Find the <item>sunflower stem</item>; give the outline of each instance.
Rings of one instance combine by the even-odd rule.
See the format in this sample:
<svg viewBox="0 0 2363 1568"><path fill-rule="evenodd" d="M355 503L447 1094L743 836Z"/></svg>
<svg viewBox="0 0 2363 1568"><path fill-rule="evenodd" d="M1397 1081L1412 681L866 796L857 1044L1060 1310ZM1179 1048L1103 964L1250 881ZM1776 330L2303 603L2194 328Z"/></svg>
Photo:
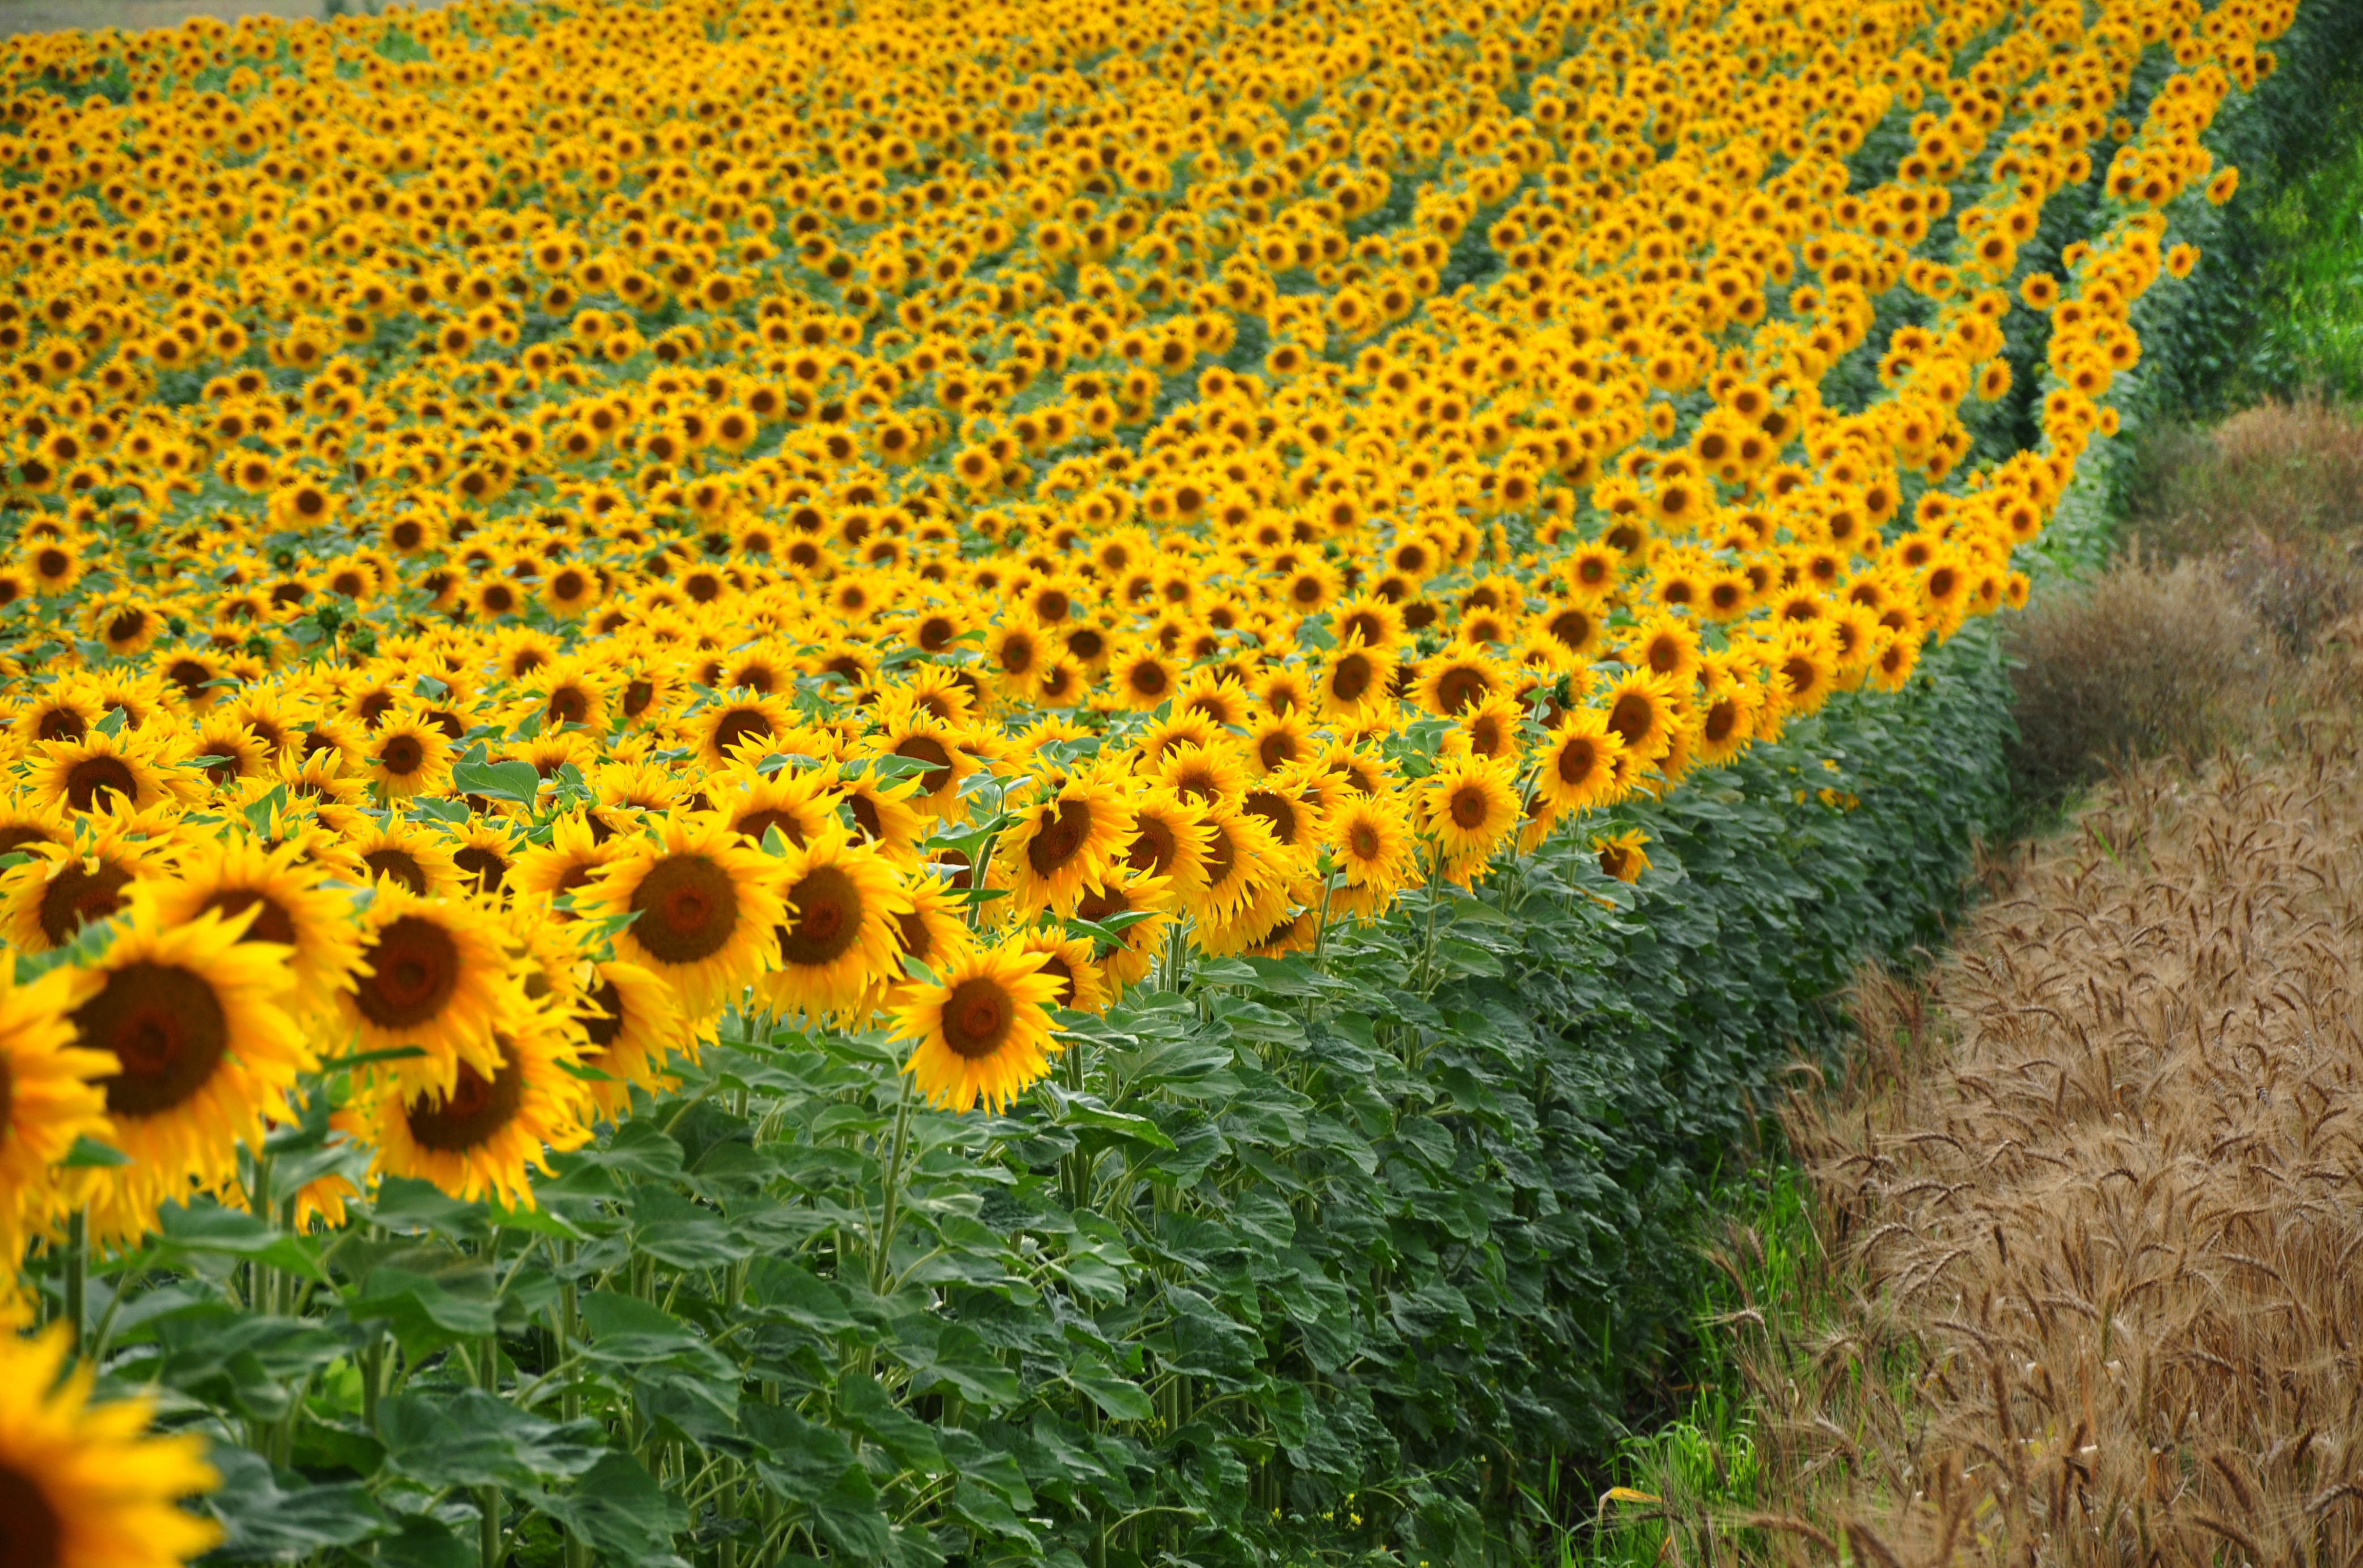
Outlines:
<svg viewBox="0 0 2363 1568"><path fill-rule="evenodd" d="M888 1162L882 1172L882 1215L879 1231L871 1260L871 1288L873 1296L883 1296L891 1271L889 1265L892 1242L899 1222L902 1169L907 1147L907 1136L914 1100L915 1076L907 1073L902 1074L902 1092L898 1106Z"/></svg>
<svg viewBox="0 0 2363 1568"><path fill-rule="evenodd" d="M480 1553L482 1568L501 1568L503 1540L500 1489L494 1485L478 1488L480 1518ZM496 1338L488 1337L478 1349L478 1382L484 1392L497 1396L499 1382L499 1351Z"/></svg>
<svg viewBox="0 0 2363 1568"><path fill-rule="evenodd" d="M77 1359L82 1355L84 1340L88 1247L86 1208L77 1208L68 1220L64 1266L64 1316L68 1326L70 1350Z"/></svg>
<svg viewBox="0 0 2363 1568"><path fill-rule="evenodd" d="M1432 984L1437 949L1437 917L1444 862L1441 844L1431 844L1429 869L1425 890L1426 907L1423 948L1417 977L1412 989L1424 999L1432 995Z"/></svg>

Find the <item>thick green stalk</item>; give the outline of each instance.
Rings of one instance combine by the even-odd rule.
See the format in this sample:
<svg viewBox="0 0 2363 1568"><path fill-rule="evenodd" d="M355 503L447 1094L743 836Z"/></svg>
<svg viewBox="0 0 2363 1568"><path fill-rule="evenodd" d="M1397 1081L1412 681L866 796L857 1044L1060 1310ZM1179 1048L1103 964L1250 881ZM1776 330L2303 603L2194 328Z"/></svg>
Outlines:
<svg viewBox="0 0 2363 1568"><path fill-rule="evenodd" d="M86 1290L88 1251L86 1209L78 1209L69 1218L66 1240L63 1314L68 1326L70 1351L78 1358L82 1355L86 1319Z"/></svg>
<svg viewBox="0 0 2363 1568"><path fill-rule="evenodd" d="M501 1492L496 1485L487 1485L478 1489L480 1518L480 1558L482 1568L500 1568L503 1553ZM485 1392L497 1396L499 1381L499 1351L496 1338L487 1338L478 1349L478 1383Z"/></svg>

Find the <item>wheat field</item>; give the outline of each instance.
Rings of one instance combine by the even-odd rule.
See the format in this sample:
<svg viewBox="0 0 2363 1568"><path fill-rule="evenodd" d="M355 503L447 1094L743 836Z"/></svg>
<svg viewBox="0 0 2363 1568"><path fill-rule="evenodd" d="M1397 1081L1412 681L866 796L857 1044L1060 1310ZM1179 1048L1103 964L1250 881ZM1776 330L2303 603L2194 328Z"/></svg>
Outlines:
<svg viewBox="0 0 2363 1568"><path fill-rule="evenodd" d="M1813 1173L1831 1267L1817 1312L1741 1313L1743 1360L1762 1409L1763 1496L1781 1504L1731 1537L1783 1558L1879 1562L2347 1563L2363 1557L2363 760L2357 744L2352 627L2334 635L2303 677L2312 688L2265 762L2224 755L2195 773L2168 763L2117 773L2069 834L1992 871L2000 888L1925 984L1873 974L1858 993L1865 1048L1843 1093L1798 1095L1786 1118L1796 1154Z"/></svg>

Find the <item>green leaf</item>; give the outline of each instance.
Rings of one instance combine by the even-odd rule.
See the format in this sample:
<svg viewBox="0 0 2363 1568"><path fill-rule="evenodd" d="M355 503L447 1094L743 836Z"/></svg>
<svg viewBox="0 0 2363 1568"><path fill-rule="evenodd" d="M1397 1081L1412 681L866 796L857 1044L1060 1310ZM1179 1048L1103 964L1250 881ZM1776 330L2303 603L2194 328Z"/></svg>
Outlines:
<svg viewBox="0 0 2363 1568"><path fill-rule="evenodd" d="M838 1390L839 1407L849 1427L883 1450L901 1468L932 1475L946 1468L933 1429L894 1405L875 1377L854 1373L841 1379Z"/></svg>
<svg viewBox="0 0 2363 1568"><path fill-rule="evenodd" d="M407 1358L415 1362L459 1341L486 1338L496 1329L495 1278L489 1268L470 1259L448 1254L440 1259L422 1250L407 1255L418 1268L382 1263L369 1272L349 1306L349 1314L358 1321L387 1321Z"/></svg>
<svg viewBox="0 0 2363 1568"><path fill-rule="evenodd" d="M769 1456L755 1467L767 1486L780 1497L807 1509L816 1534L837 1551L864 1561L883 1556L889 1546L889 1525L877 1505L876 1490L840 1433L811 1422L786 1407L749 1406L743 1407L742 1420L749 1435Z"/></svg>
<svg viewBox="0 0 2363 1568"><path fill-rule="evenodd" d="M118 1150L83 1135L77 1137L65 1157L58 1162L61 1167L68 1169L94 1168L119 1168L133 1163L131 1157Z"/></svg>
<svg viewBox="0 0 2363 1568"><path fill-rule="evenodd" d="M1147 1391L1094 1360L1079 1360L1066 1369L1066 1379L1111 1418L1122 1421L1148 1421L1155 1410Z"/></svg>
<svg viewBox="0 0 2363 1568"><path fill-rule="evenodd" d="M602 1429L594 1421L579 1421L562 1426L545 1421L481 1389L462 1389L453 1393L403 1394L382 1401L378 1410L378 1430L385 1448L385 1463L393 1470L430 1487L494 1485L522 1488L575 1476L593 1467L605 1453Z"/></svg>
<svg viewBox="0 0 2363 1568"><path fill-rule="evenodd" d="M631 1239L634 1249L663 1262L683 1269L718 1268L738 1262L747 1251L733 1237L720 1214L682 1196L670 1186L651 1185L639 1188L632 1196Z"/></svg>
<svg viewBox="0 0 2363 1568"><path fill-rule="evenodd" d="M538 795L541 781L532 764L522 762L488 762L484 744L480 741L471 746L453 766L452 787L460 793L495 800L531 806Z"/></svg>
<svg viewBox="0 0 2363 1568"><path fill-rule="evenodd" d="M429 1233L459 1240L479 1240L490 1235L490 1219L483 1206L452 1198L427 1181L390 1175L381 1181L371 1212L377 1223L398 1233Z"/></svg>
<svg viewBox="0 0 2363 1568"><path fill-rule="evenodd" d="M1171 1151L1176 1147L1170 1137L1148 1118L1110 1109L1095 1096L1069 1091L1052 1084L1051 1091L1057 1109L1054 1120L1057 1125L1105 1130L1159 1150Z"/></svg>
<svg viewBox="0 0 2363 1568"><path fill-rule="evenodd" d="M224 1540L207 1561L239 1562L295 1560L333 1548L351 1546L387 1533L392 1527L364 1487L356 1484L314 1485L293 1473L274 1471L267 1461L247 1450L216 1442L205 1455L220 1476L220 1485L204 1498L204 1507L224 1528Z"/></svg>
<svg viewBox="0 0 2363 1568"><path fill-rule="evenodd" d="M199 1199L189 1205L166 1204L157 1209L158 1254L161 1259L238 1258L305 1276L323 1284L328 1282L310 1241L267 1225L241 1210L227 1208L208 1199Z"/></svg>
<svg viewBox="0 0 2363 1568"><path fill-rule="evenodd" d="M563 1496L538 1495L531 1499L533 1506L595 1551L604 1568L627 1564L634 1568L681 1568L683 1561L675 1551L675 1538L688 1530L690 1522L686 1506L661 1489L645 1468L627 1454L610 1451L600 1457Z"/></svg>

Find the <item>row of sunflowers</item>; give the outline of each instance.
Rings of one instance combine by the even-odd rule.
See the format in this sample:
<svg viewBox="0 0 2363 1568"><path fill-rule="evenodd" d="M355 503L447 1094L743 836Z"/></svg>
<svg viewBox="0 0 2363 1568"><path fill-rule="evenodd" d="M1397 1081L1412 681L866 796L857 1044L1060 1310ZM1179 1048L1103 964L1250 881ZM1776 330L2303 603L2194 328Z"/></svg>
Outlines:
<svg viewBox="0 0 2363 1568"><path fill-rule="evenodd" d="M2 724L0 1235L14 1258L136 1252L172 1206L259 1204L301 1232L355 1226L389 1177L524 1213L552 1158L625 1121L725 1027L885 1030L927 1102L1002 1111L1049 1073L1075 1023L1215 959L1312 954L1415 893L1473 885L1562 832L1625 882L1650 861L1619 808L1772 741L1843 690L1903 691L1925 651L2028 591L2021 566L2140 354L2134 304L2197 261L2169 216L2235 189L2199 139L2224 99L2269 73L2292 0L1781 4L1537 0L1252 7L731 4L462 4L392 17L23 36L0 43ZM163 1444L46 1492L56 1562L180 1562L205 1530L166 1505L202 1468ZM267 1136L321 1110L338 1151L292 1192L258 1192ZM2101 184L2107 220L2039 271L2023 262L2053 198ZM1979 444L2015 386L2042 441L2002 456ZM13 1311L84 1329L78 1273L62 1298L20 1285ZM18 1348L46 1386L65 1353L55 1338ZM2006 350L2043 342L2039 401Z"/></svg>

